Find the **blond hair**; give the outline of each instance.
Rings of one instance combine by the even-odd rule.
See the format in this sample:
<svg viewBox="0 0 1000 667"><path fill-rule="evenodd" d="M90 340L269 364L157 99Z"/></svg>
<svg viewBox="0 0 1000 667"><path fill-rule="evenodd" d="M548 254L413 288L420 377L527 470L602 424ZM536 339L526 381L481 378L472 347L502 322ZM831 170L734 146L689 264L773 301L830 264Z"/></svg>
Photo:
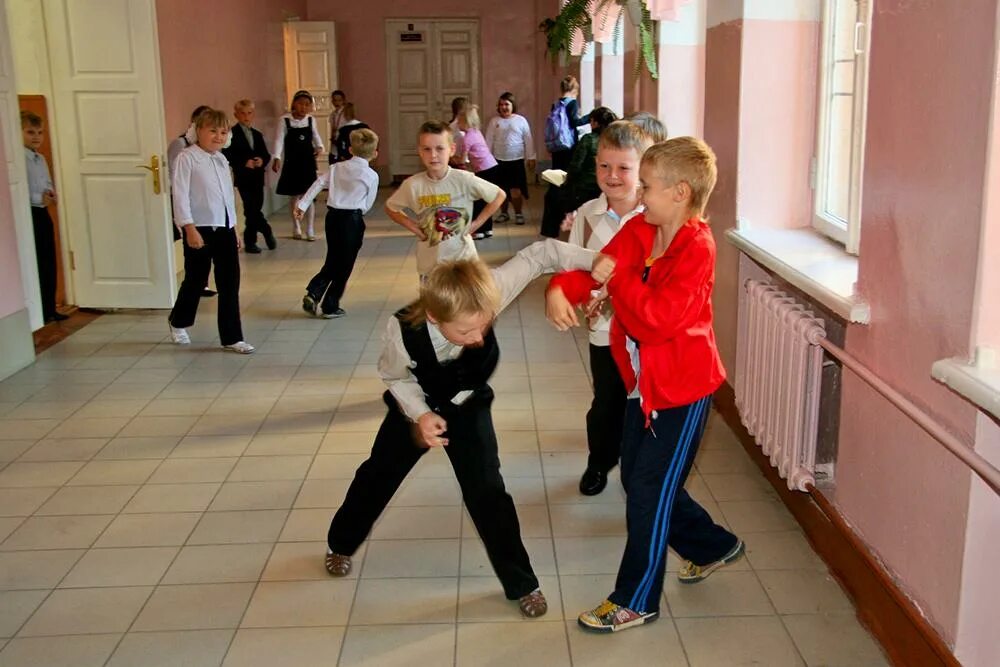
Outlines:
<svg viewBox="0 0 1000 667"><path fill-rule="evenodd" d="M688 184L691 190L689 205L690 211L702 217L710 196L715 186L717 178L716 156L710 147L702 140L692 137L678 137L654 145L647 150L643 156L641 164L650 166L656 170L658 176L670 184L684 182Z"/></svg>
<svg viewBox="0 0 1000 667"><path fill-rule="evenodd" d="M634 149L640 158L654 143L653 139L636 124L626 120L619 120L609 124L600 134L598 145L598 149L625 150Z"/></svg>
<svg viewBox="0 0 1000 667"><path fill-rule="evenodd" d="M481 122L478 110L478 106L473 104L468 106L467 109L463 112L467 126L472 128L479 129L481 126Z"/></svg>
<svg viewBox="0 0 1000 667"><path fill-rule="evenodd" d="M476 259L441 262L432 269L421 286L419 299L412 304L405 320L414 325L424 324L429 314L435 321L449 323L463 315L487 314L492 318L498 313L501 301L500 293L489 269L483 261Z"/></svg>
<svg viewBox="0 0 1000 667"><path fill-rule="evenodd" d="M238 112L238 111L251 109L255 108L255 104L252 99L244 98L237 101L234 106L234 111Z"/></svg>
<svg viewBox="0 0 1000 667"><path fill-rule="evenodd" d="M645 111L637 111L627 115L625 119L634 123L651 139L653 143L659 143L668 139L668 134L666 125L652 114Z"/></svg>
<svg viewBox="0 0 1000 667"><path fill-rule="evenodd" d="M350 150L352 155L370 161L374 156L378 145L379 137L375 132L369 129L363 128L352 131L349 136L350 142Z"/></svg>
<svg viewBox="0 0 1000 667"><path fill-rule="evenodd" d="M229 129L231 125L227 114L219 110L208 108L199 113L194 122L196 129L205 127Z"/></svg>

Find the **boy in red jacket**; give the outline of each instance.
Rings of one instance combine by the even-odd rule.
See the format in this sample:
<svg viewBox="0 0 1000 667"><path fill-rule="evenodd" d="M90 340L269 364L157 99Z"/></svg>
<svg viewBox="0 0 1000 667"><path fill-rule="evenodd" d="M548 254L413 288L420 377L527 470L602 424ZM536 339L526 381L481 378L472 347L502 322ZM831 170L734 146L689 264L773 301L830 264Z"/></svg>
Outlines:
<svg viewBox="0 0 1000 667"><path fill-rule="evenodd" d="M573 307L589 301L591 310L605 296L614 310L610 339L612 354L629 393L621 453L622 482L627 494L627 542L613 593L595 609L582 613L577 620L585 630L611 633L657 619L668 544L687 561L678 576L683 583L695 583L744 554L744 542L717 524L683 488L705 426L712 394L726 378L713 333L711 296L716 252L712 232L702 216L716 181L716 158L710 147L698 139L683 137L656 144L645 152L640 168L642 199L647 211L629 220L595 260L591 274L581 271L554 276L547 293L547 315L560 331L579 324Z"/></svg>

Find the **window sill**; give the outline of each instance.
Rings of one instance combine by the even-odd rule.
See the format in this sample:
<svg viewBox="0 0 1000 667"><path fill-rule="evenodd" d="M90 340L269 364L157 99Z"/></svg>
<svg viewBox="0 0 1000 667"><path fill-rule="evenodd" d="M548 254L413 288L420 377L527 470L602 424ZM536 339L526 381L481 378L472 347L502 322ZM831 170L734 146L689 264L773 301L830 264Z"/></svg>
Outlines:
<svg viewBox="0 0 1000 667"><path fill-rule="evenodd" d="M849 254L840 246L810 229L734 229L726 231L728 241L755 261L815 299L848 322L868 325L870 321L870 305L853 293L858 273L858 257Z"/></svg>
<svg viewBox="0 0 1000 667"><path fill-rule="evenodd" d="M996 418L1000 418L1000 359L997 351L981 347L977 352L976 363L970 364L967 360L955 358L938 360L932 366L930 375Z"/></svg>

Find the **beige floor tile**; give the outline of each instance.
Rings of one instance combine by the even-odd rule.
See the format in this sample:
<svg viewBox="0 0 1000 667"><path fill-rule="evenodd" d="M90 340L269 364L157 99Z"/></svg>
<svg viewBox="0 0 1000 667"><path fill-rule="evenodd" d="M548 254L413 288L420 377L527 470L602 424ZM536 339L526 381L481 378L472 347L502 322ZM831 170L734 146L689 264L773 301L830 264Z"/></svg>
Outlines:
<svg viewBox="0 0 1000 667"><path fill-rule="evenodd" d="M326 541L321 542L293 542L276 544L261 578L262 581L290 581L329 580L330 576L325 567ZM368 543L366 541L352 557L352 569L345 579L356 579L362 569Z"/></svg>
<svg viewBox="0 0 1000 667"><path fill-rule="evenodd" d="M837 582L828 573L812 570L787 570L783 571L763 571L756 573L779 614L803 614L846 611L853 609L851 603Z"/></svg>
<svg viewBox="0 0 1000 667"><path fill-rule="evenodd" d="M24 517L5 517L0 519L0 542L7 537L25 521Z"/></svg>
<svg viewBox="0 0 1000 667"><path fill-rule="evenodd" d="M37 511L38 515L111 514L117 514L135 493L139 487L135 485L122 486L71 486L63 487L57 492Z"/></svg>
<svg viewBox="0 0 1000 667"><path fill-rule="evenodd" d="M504 479L505 488L512 497L516 505L546 505L546 500L545 486L546 482L544 479L535 477L508 477Z"/></svg>
<svg viewBox="0 0 1000 667"><path fill-rule="evenodd" d="M492 413L495 428L499 431L535 431L534 413L531 409L521 410L503 410L493 409Z"/></svg>
<svg viewBox="0 0 1000 667"><path fill-rule="evenodd" d="M153 436L149 437L121 437L113 439L95 456L95 460L108 459L162 459L167 457L180 440L181 436Z"/></svg>
<svg viewBox="0 0 1000 667"><path fill-rule="evenodd" d="M212 512L204 514L188 540L188 544L234 544L275 542L288 516L288 510L259 510L254 511Z"/></svg>
<svg viewBox="0 0 1000 667"><path fill-rule="evenodd" d="M300 396L292 395L283 396L275 402L270 412L273 415L309 413L326 413L330 414L337 410L341 400L341 394L336 392L319 395Z"/></svg>
<svg viewBox="0 0 1000 667"><path fill-rule="evenodd" d="M159 586L153 593L132 627L132 631L157 630L190 630L236 628L256 585L252 583L229 583L225 584L208 584Z"/></svg>
<svg viewBox="0 0 1000 667"><path fill-rule="evenodd" d="M413 665L453 665L456 637L456 628L454 624L350 626L344 638L340 667L409 667Z"/></svg>
<svg viewBox="0 0 1000 667"><path fill-rule="evenodd" d="M350 579L339 580L284 582L262 582L256 590L244 617L241 627L301 627L346 625L354 596L357 581Z"/></svg>
<svg viewBox="0 0 1000 667"><path fill-rule="evenodd" d="M571 504L553 505L550 509L553 534L562 537L613 536L617 535L624 537L627 533L626 528L624 507L617 504L601 503L591 504Z"/></svg>
<svg viewBox="0 0 1000 667"><path fill-rule="evenodd" d="M45 601L19 632L20 637L126 632L152 591L152 587L122 587L118 588L90 588L55 590Z"/></svg>
<svg viewBox="0 0 1000 667"><path fill-rule="evenodd" d="M3 543L0 547L3 551L18 550L86 548L92 545L114 517L109 515L80 515L78 516L37 516L26 519Z"/></svg>
<svg viewBox="0 0 1000 667"><path fill-rule="evenodd" d="M175 382L167 386L158 397L161 398L169 398L214 399L227 387L227 382L203 382L197 383L179 382Z"/></svg>
<svg viewBox="0 0 1000 667"><path fill-rule="evenodd" d="M48 589L54 588L79 559L84 552L83 550L41 550L0 553L0 590L15 590Z"/></svg>
<svg viewBox="0 0 1000 667"><path fill-rule="evenodd" d="M772 615L776 612L754 572L729 570L714 573L709 580L694 585L681 583L673 576L665 577L664 588L671 613L675 618L684 617L704 617Z"/></svg>
<svg viewBox="0 0 1000 667"><path fill-rule="evenodd" d="M500 456L501 466L501 473L505 479L517 477L542 477L542 468L539 454L532 452L501 452Z"/></svg>
<svg viewBox="0 0 1000 667"><path fill-rule="evenodd" d="M68 438L66 439L46 439L40 441L20 456L20 461L86 461L90 459L107 444L108 438Z"/></svg>
<svg viewBox="0 0 1000 667"><path fill-rule="evenodd" d="M210 458L182 459L165 460L147 481L152 484L169 483L199 483L224 481L237 462L237 458Z"/></svg>
<svg viewBox="0 0 1000 667"><path fill-rule="evenodd" d="M773 532L747 533L740 534L746 544L748 559L754 570L813 570L826 572L826 568L822 560L811 547L803 534L798 530Z"/></svg>
<svg viewBox="0 0 1000 667"><path fill-rule="evenodd" d="M625 493L621 485L618 470L614 469L608 476L608 484L603 492L595 496L584 496L579 491L580 474L569 476L546 476L545 485L548 501L552 506L567 504L574 505L611 504L621 508L622 516L624 516L625 500Z"/></svg>
<svg viewBox="0 0 1000 667"><path fill-rule="evenodd" d="M776 499L777 494L766 479L758 473L749 474L733 473L723 473L719 474L702 474L701 477L707 485L716 501L756 501Z"/></svg>
<svg viewBox="0 0 1000 667"><path fill-rule="evenodd" d="M32 614L49 594L48 590L25 590L23 591L8 591L0 592L0 638L13 637L24 623Z"/></svg>
<svg viewBox="0 0 1000 667"><path fill-rule="evenodd" d="M685 667L688 663L677 631L668 617L659 619L651 625L634 629L621 634L616 634L613 638L584 631L580 628L574 617L565 622L570 645L573 667L602 667L608 665L634 664L639 665L669 665L673 667Z"/></svg>
<svg viewBox="0 0 1000 667"><path fill-rule="evenodd" d="M756 664L771 667L801 667L804 663L778 617L696 618L675 619L676 624L691 667L715 667L719 665L741 665Z"/></svg>
<svg viewBox="0 0 1000 667"><path fill-rule="evenodd" d="M537 433L533 431L524 431L513 430L498 432L497 435L500 453L527 453L536 454L539 450Z"/></svg>
<svg viewBox="0 0 1000 667"><path fill-rule="evenodd" d="M247 434L242 435L184 436L170 454L170 458L214 458L239 457L247 448L252 437Z"/></svg>
<svg viewBox="0 0 1000 667"><path fill-rule="evenodd" d="M369 434L377 431L384 418L384 409L373 412L339 411L334 415L329 427L330 434L351 433L362 433Z"/></svg>
<svg viewBox="0 0 1000 667"><path fill-rule="evenodd" d="M565 624L561 622L540 620L523 623L460 623L457 632L456 663L457 667L500 667L517 663L526 655L530 655L532 662L550 667L570 666L570 659Z"/></svg>
<svg viewBox="0 0 1000 667"><path fill-rule="evenodd" d="M244 457L240 459L228 477L228 482L241 482L283 480L304 480L314 457L306 455L299 456L264 456Z"/></svg>
<svg viewBox="0 0 1000 667"><path fill-rule="evenodd" d="M280 542L309 542L326 539L327 531L334 511L330 509L322 508L318 509L295 509L290 512L287 520L281 532Z"/></svg>
<svg viewBox="0 0 1000 667"><path fill-rule="evenodd" d="M349 479L316 479L312 480L304 480L294 505L295 509L335 508L341 505L351 482Z"/></svg>
<svg viewBox="0 0 1000 667"><path fill-rule="evenodd" d="M127 485L143 484L160 464L160 460L144 459L142 460L108 460L92 461L85 464L66 485L75 486L114 485L120 484Z"/></svg>
<svg viewBox="0 0 1000 667"><path fill-rule="evenodd" d="M413 539L411 540L373 540L369 543L362 576L366 579L380 578L431 577L456 577L459 571L460 541L456 539L444 540L429 540Z"/></svg>
<svg viewBox="0 0 1000 667"><path fill-rule="evenodd" d="M320 433L326 433L333 415L329 413L313 412L315 413L289 413L269 415L260 426L259 433L264 434Z"/></svg>
<svg viewBox="0 0 1000 667"><path fill-rule="evenodd" d="M297 433L295 434L259 434L253 437L249 445L243 454L247 456L300 455L312 455L316 454L324 437L318 433Z"/></svg>
<svg viewBox="0 0 1000 667"><path fill-rule="evenodd" d="M73 588L156 585L178 552L178 547L149 547L145 548L127 548L91 549L81 558L60 584L60 588Z"/></svg>
<svg viewBox="0 0 1000 667"><path fill-rule="evenodd" d="M339 654L345 630L343 627L323 627L321 628L243 628L237 632L224 662L223 667L272 667L276 665L318 665L331 664L333 658Z"/></svg>
<svg viewBox="0 0 1000 667"><path fill-rule="evenodd" d="M403 486L392 499L391 504L397 506L445 506L458 505L462 503L461 490L456 480L424 479L414 478L406 480Z"/></svg>
<svg viewBox="0 0 1000 667"><path fill-rule="evenodd" d="M83 405L85 401L27 401L12 410L3 417L7 419L65 419L71 416Z"/></svg>
<svg viewBox="0 0 1000 667"><path fill-rule="evenodd" d="M745 453L728 450L707 448L698 450L695 460L695 464L700 474L736 474L761 475L756 465Z"/></svg>
<svg viewBox="0 0 1000 667"><path fill-rule="evenodd" d="M370 432L335 432L327 433L323 438L319 453L321 455L355 454L362 455L361 461L366 457L373 447L376 431Z"/></svg>
<svg viewBox="0 0 1000 667"><path fill-rule="evenodd" d="M50 438L113 438L121 432L130 421L127 417L74 417L65 420L48 434ZM122 435L132 435L127 432Z"/></svg>
<svg viewBox="0 0 1000 667"><path fill-rule="evenodd" d="M272 549L271 544L241 544L231 545L187 546L180 550L163 579L162 584L230 583L258 581Z"/></svg>
<svg viewBox="0 0 1000 667"><path fill-rule="evenodd" d="M114 518L95 545L100 548L150 546L168 546L183 545L198 521L201 515L197 513L154 513L152 514L124 514Z"/></svg>
<svg viewBox="0 0 1000 667"><path fill-rule="evenodd" d="M267 414L275 404L276 397L261 397L257 396L251 397L225 397L219 396L208 408L205 414L213 415L251 416L256 417Z"/></svg>
<svg viewBox="0 0 1000 667"><path fill-rule="evenodd" d="M263 419L260 415L244 415L218 414L216 415L205 415L197 419L186 435L195 436L228 435L253 435L261 426Z"/></svg>
<svg viewBox="0 0 1000 667"><path fill-rule="evenodd" d="M120 417L132 418L138 415L145 407L149 403L148 399L137 398L133 399L97 400L92 400L75 413L75 416L91 418Z"/></svg>
<svg viewBox="0 0 1000 667"><path fill-rule="evenodd" d="M486 553L485 548L478 536L462 539L461 552L460 571L462 576L492 576L494 572ZM528 553L532 567L536 575L553 575L557 573L552 542L551 538L522 538L525 548Z"/></svg>
<svg viewBox="0 0 1000 667"><path fill-rule="evenodd" d="M442 578L378 579L362 579L358 584L358 589L350 620L351 624L435 623L442 622L454 622L456 618L458 582L456 577Z"/></svg>
<svg viewBox="0 0 1000 667"><path fill-rule="evenodd" d="M585 447L572 452L554 452L544 451L540 454L545 477L569 477L581 475L587 466L587 451Z"/></svg>
<svg viewBox="0 0 1000 667"><path fill-rule="evenodd" d="M458 506L451 507L389 507L384 513L372 533L373 539L440 539L460 537L462 509Z"/></svg>
<svg viewBox="0 0 1000 667"><path fill-rule="evenodd" d="M626 541L621 537L556 537L554 540L557 564L561 575L601 574L610 574L617 573Z"/></svg>
<svg viewBox="0 0 1000 667"><path fill-rule="evenodd" d="M506 599L501 583L495 576L483 577L472 577L462 576L459 583L458 622L473 622L536 623L536 619L528 619L520 612L517 601ZM558 578L553 576L539 576L539 587L544 594L549 606L549 611L543 619L559 618L562 607Z"/></svg>
<svg viewBox="0 0 1000 667"><path fill-rule="evenodd" d="M208 406L205 400L197 398L156 398L149 402L138 415L145 417L176 416L200 416L206 412Z"/></svg>
<svg viewBox="0 0 1000 667"><path fill-rule="evenodd" d="M20 488L0 488L0 516L28 516L35 512L42 504L57 491L57 487L24 487Z"/></svg>
<svg viewBox="0 0 1000 667"><path fill-rule="evenodd" d="M103 666L121 638L121 633L76 636L19 638L11 640L0 654L0 663L7 667L97 667Z"/></svg>
<svg viewBox="0 0 1000 667"><path fill-rule="evenodd" d="M302 484L298 481L255 481L253 482L227 482L223 484L209 507L209 511L263 510L274 509L286 509L291 508Z"/></svg>
<svg viewBox="0 0 1000 667"><path fill-rule="evenodd" d="M13 462L0 472L0 487L25 487L48 486L59 486L66 483L85 464L82 462Z"/></svg>
<svg viewBox="0 0 1000 667"><path fill-rule="evenodd" d="M125 635L106 667L170 667L183 665L183 667L218 667L225 655L234 634L234 630L194 630L173 632L133 632Z"/></svg>
<svg viewBox="0 0 1000 667"><path fill-rule="evenodd" d="M21 456L33 446L38 440L34 438L29 439L0 440L0 464L14 460Z"/></svg>
<svg viewBox="0 0 1000 667"><path fill-rule="evenodd" d="M59 426L61 420L53 419L23 420L11 419L1 419L0 424L0 440L37 440L43 438ZM71 433L68 437L72 437Z"/></svg>
<svg viewBox="0 0 1000 667"><path fill-rule="evenodd" d="M185 512L200 512L206 509L222 485L220 482L193 484L147 484L140 488L121 511L127 514Z"/></svg>
<svg viewBox="0 0 1000 667"><path fill-rule="evenodd" d="M837 613L824 614L792 615L783 617L784 623L797 647L808 665L831 667L886 667L890 664L877 643L860 624L853 613L837 614Z"/></svg>
<svg viewBox="0 0 1000 667"><path fill-rule="evenodd" d="M768 531L794 530L799 526L781 501L775 499L759 501L742 501L722 502L718 504L724 518L732 529L738 534L753 532Z"/></svg>

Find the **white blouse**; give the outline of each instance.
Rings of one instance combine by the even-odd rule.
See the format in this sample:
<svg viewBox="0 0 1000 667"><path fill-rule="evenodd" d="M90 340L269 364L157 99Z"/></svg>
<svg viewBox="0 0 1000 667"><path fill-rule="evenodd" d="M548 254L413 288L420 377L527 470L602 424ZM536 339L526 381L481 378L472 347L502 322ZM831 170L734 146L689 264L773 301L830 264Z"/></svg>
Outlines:
<svg viewBox="0 0 1000 667"><path fill-rule="evenodd" d="M536 160L536 153L530 128L527 120L519 114L513 114L507 118L496 116L490 120L485 133L485 140L491 152L497 160L508 161L523 159L530 160Z"/></svg>

